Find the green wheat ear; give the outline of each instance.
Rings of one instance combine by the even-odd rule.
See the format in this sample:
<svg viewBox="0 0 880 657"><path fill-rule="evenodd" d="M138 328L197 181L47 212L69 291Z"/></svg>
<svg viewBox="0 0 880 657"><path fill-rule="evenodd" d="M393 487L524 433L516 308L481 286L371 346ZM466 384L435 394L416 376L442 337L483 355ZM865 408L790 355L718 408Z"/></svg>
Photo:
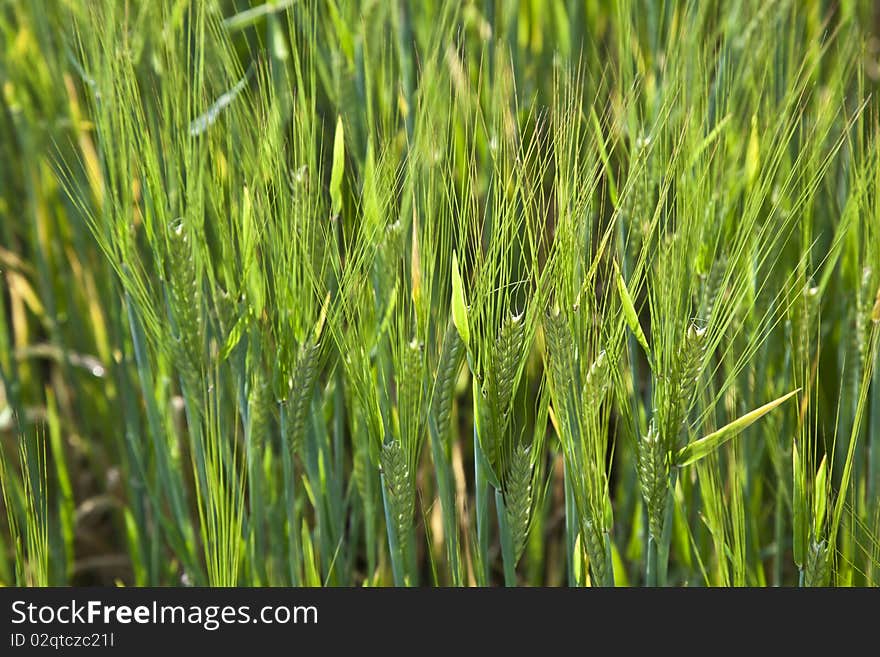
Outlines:
<svg viewBox="0 0 880 657"><path fill-rule="evenodd" d="M875 299L874 294L874 272L870 266L865 266L862 272L862 277L859 288L855 327L853 334L853 340L855 344L855 349L859 359L855 370L859 372L864 365L867 354L867 348L870 342L869 337L869 328L874 317L880 319L880 288Z"/></svg>
<svg viewBox="0 0 880 657"><path fill-rule="evenodd" d="M585 517L581 523L581 535L583 539L583 545L589 559L592 570L598 585L603 585L607 581L608 571L610 564L606 563L606 553L604 537L600 532L596 524L591 520Z"/></svg>
<svg viewBox="0 0 880 657"><path fill-rule="evenodd" d="M552 386L560 396L567 395L573 380L572 366L575 362L574 341L565 315L559 311L548 311L545 316L544 331L548 349L550 364L549 374Z"/></svg>
<svg viewBox="0 0 880 657"><path fill-rule="evenodd" d="M456 380L464 358L465 346L454 324L450 321L445 334L436 376L433 400L433 409L437 431L448 448L449 438L449 427Z"/></svg>
<svg viewBox="0 0 880 657"><path fill-rule="evenodd" d="M415 496L414 479L411 473L407 456L400 443L394 439L382 445L380 456L381 464L390 503L390 507L401 551L405 555L411 519L412 509Z"/></svg>
<svg viewBox="0 0 880 657"><path fill-rule="evenodd" d="M261 448L264 444L269 431L269 425L271 417L271 388L267 379L260 369L256 369L253 373L248 397L248 437L256 448Z"/></svg>
<svg viewBox="0 0 880 657"><path fill-rule="evenodd" d="M676 354L671 376L666 379L666 385L671 388L668 399L668 409L664 425L661 429L662 438L665 446L669 449L677 447L678 437L695 393L704 355L707 329L692 323L689 327L683 341Z"/></svg>
<svg viewBox="0 0 880 657"><path fill-rule="evenodd" d="M829 553L825 540L818 542L813 541L807 552L806 564L804 574L804 585L808 587L821 587L828 586L830 577L830 564Z"/></svg>
<svg viewBox="0 0 880 657"><path fill-rule="evenodd" d="M525 345L525 312L518 315L507 314L501 326L491 352L490 366L485 374L481 391L485 403L480 404L480 441L490 465L498 476L506 467L504 460L509 457L504 451L504 437L509 427L511 406L519 367Z"/></svg>
<svg viewBox="0 0 880 657"><path fill-rule="evenodd" d="M177 339L173 341L173 354L180 365L180 371L191 392L195 392L201 379L204 332L201 311L201 294L191 234L181 219L171 226L168 235L170 280L169 289L169 298L171 309L178 331Z"/></svg>
<svg viewBox="0 0 880 657"><path fill-rule="evenodd" d="M530 448L520 444L513 452L509 465L506 479L505 502L514 550L515 561L519 561L525 545L530 523L533 496L532 491L533 477Z"/></svg>
<svg viewBox="0 0 880 657"><path fill-rule="evenodd" d="M701 276L700 317L707 322L711 317L714 309L722 295L727 263L727 258L722 255L713 263L707 275Z"/></svg>
<svg viewBox="0 0 880 657"><path fill-rule="evenodd" d="M312 393L318 377L321 346L311 334L300 346L292 375L290 392L288 398L282 402L287 415L285 438L288 449L294 454L299 453L304 439L306 418Z"/></svg>
<svg viewBox="0 0 880 657"><path fill-rule="evenodd" d="M585 410L588 414L584 416L589 418L590 414L598 412L599 407L604 400L610 386L611 378L609 371L610 367L609 359L606 356L606 352L601 350L589 370L584 383L582 396Z"/></svg>
<svg viewBox="0 0 880 657"><path fill-rule="evenodd" d="M398 414L401 424L401 439L404 445L414 447L418 445L422 423L422 393L423 385L422 374L423 348L420 342L414 339L403 348L403 356L402 371L398 385ZM407 450L408 453L415 453L415 449Z"/></svg>
<svg viewBox="0 0 880 657"><path fill-rule="evenodd" d="M505 417L509 414L511 400L514 392L518 367L522 360L525 334L524 312L517 315L507 315L502 325L496 349L495 366L495 376L497 383L498 407L496 411L501 416Z"/></svg>
<svg viewBox="0 0 880 657"><path fill-rule="evenodd" d="M666 498L669 467L666 450L663 445L653 421L649 427L647 435L640 440L638 446L638 473L642 494L646 505L649 524L649 531L651 536L659 540L662 533L663 519Z"/></svg>

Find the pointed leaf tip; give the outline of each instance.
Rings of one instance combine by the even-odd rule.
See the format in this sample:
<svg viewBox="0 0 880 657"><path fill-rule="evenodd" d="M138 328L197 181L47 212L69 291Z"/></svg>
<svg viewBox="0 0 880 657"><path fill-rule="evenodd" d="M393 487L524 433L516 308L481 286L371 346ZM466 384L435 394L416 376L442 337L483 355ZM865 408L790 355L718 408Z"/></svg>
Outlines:
<svg viewBox="0 0 880 657"><path fill-rule="evenodd" d="M641 327L635 307L625 282L616 261L615 260L614 265L618 294L620 298L625 320L628 326L645 352L649 362L653 369L653 361L652 354L645 335Z"/></svg>
<svg viewBox="0 0 880 657"><path fill-rule="evenodd" d="M675 462L677 466L682 467L689 465L701 459L737 435L764 415L768 413L799 392L799 388L777 399L749 412L718 430L700 439L690 443L677 452Z"/></svg>
<svg viewBox="0 0 880 657"><path fill-rule="evenodd" d="M457 253L453 249L452 274L452 301L451 299L453 322L462 340L468 349L470 345L469 338L469 331L466 301L458 262Z"/></svg>
<svg viewBox="0 0 880 657"><path fill-rule="evenodd" d="M341 114L337 119L334 140L330 186L331 204L331 209L333 216L337 216L341 210L342 202L341 188L344 171L344 129Z"/></svg>
<svg viewBox="0 0 880 657"><path fill-rule="evenodd" d="M760 143L756 115L752 115L749 141L747 147L745 171L747 180L749 185L753 184L757 178L760 167Z"/></svg>

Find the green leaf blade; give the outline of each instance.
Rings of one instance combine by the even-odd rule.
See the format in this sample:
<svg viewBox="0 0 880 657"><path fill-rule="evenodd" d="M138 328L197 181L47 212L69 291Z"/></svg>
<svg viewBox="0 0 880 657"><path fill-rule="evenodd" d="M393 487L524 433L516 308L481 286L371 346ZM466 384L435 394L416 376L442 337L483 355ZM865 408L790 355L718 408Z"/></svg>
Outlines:
<svg viewBox="0 0 880 657"><path fill-rule="evenodd" d="M470 348L470 338L466 303L463 285L457 257L457 253L453 250L452 275L452 299L451 301L453 322L462 340L467 348Z"/></svg>
<svg viewBox="0 0 880 657"><path fill-rule="evenodd" d="M676 466L681 467L693 464L709 454L736 436L749 426L799 392L799 388L748 413L733 421L716 431L702 438L687 445L676 453Z"/></svg>
<svg viewBox="0 0 880 657"><path fill-rule="evenodd" d="M628 326L645 352L649 362L653 365L653 360L651 350L649 346L644 332L639 322L638 315L628 289L621 273L615 262L616 282L618 292L621 302L625 320Z"/></svg>
<svg viewBox="0 0 880 657"><path fill-rule="evenodd" d="M341 210L342 204L342 197L341 188L345 165L344 130L341 114L339 115L337 121L334 139L333 154L330 185L331 205L331 209L334 216L338 215Z"/></svg>

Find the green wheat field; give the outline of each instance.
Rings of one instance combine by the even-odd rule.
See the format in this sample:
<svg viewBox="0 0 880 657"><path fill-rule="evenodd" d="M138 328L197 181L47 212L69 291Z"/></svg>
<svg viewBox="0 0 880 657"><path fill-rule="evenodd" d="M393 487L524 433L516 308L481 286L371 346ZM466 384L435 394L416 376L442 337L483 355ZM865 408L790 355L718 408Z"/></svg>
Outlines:
<svg viewBox="0 0 880 657"><path fill-rule="evenodd" d="M850 0L275 0L0 0L0 584L159 586L877 586L880 582L880 11L873 2Z"/></svg>

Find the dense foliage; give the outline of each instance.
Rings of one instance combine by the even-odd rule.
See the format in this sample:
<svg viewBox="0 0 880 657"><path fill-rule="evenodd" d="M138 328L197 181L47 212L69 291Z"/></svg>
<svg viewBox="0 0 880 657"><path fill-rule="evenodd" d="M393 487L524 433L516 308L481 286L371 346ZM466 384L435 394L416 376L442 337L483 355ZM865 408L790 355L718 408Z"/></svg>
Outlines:
<svg viewBox="0 0 880 657"><path fill-rule="evenodd" d="M261 585L878 585L880 574L880 139L877 100L880 13L869 1L825 0L478 0L283 0L251 5L245 0L1 0L0 5L0 458L6 525L0 533L0 584Z"/></svg>

